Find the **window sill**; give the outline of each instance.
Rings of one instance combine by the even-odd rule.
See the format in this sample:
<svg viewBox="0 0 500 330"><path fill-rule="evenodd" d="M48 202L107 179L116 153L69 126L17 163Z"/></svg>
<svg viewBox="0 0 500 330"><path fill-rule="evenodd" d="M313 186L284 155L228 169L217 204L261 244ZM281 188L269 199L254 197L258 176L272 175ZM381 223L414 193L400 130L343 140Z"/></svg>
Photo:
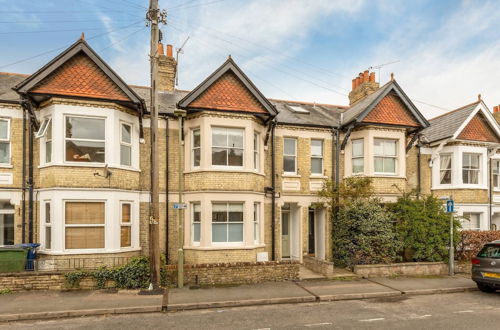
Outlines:
<svg viewBox="0 0 500 330"><path fill-rule="evenodd" d="M328 179L328 176L320 175L312 175L311 174L310 179Z"/></svg>
<svg viewBox="0 0 500 330"><path fill-rule="evenodd" d="M59 163L51 162L53 163L48 163L41 165L38 166L39 169L51 167L78 167L99 168L103 168L107 165L106 164L98 163ZM131 171L136 172L141 172L141 170L137 168L124 166L119 166L109 165L108 163L108 168L113 169L118 169Z"/></svg>
<svg viewBox="0 0 500 330"><path fill-rule="evenodd" d="M232 173L246 173L253 174L261 176L265 176L265 174L254 170L249 170L242 168L235 168L230 168L195 168L188 170L186 170L182 173L187 174L194 173L211 172Z"/></svg>
<svg viewBox="0 0 500 330"><path fill-rule="evenodd" d="M479 185L453 185L451 186L434 186L430 189L433 190L447 190L462 189L481 190L488 190L488 188L487 186Z"/></svg>
<svg viewBox="0 0 500 330"><path fill-rule="evenodd" d="M0 164L0 168L6 168L8 169L13 168L13 165L11 164Z"/></svg>
<svg viewBox="0 0 500 330"><path fill-rule="evenodd" d="M282 174L282 177L285 178L301 178L301 175L297 174L289 174L286 173Z"/></svg>
<svg viewBox="0 0 500 330"><path fill-rule="evenodd" d="M39 250L38 252L42 254L49 255L76 255L99 254L114 254L130 252L141 251L141 248L124 248L122 249L92 249L58 250Z"/></svg>
<svg viewBox="0 0 500 330"><path fill-rule="evenodd" d="M253 245L247 246L243 245L239 246L232 245L232 246L217 245L207 246L184 246L184 249L189 250L250 250L265 247L265 244L256 244L258 245Z"/></svg>

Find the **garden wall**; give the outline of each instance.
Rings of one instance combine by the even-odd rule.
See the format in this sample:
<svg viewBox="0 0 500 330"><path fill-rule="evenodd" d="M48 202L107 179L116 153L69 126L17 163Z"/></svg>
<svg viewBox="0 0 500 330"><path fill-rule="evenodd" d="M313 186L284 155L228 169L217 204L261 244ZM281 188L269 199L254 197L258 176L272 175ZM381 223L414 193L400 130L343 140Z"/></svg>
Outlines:
<svg viewBox="0 0 500 330"><path fill-rule="evenodd" d="M355 274L365 277L380 277L395 276L402 275L400 276L437 275L448 275L448 264L441 262L410 262L408 263L376 264L372 265L356 265L353 270Z"/></svg>

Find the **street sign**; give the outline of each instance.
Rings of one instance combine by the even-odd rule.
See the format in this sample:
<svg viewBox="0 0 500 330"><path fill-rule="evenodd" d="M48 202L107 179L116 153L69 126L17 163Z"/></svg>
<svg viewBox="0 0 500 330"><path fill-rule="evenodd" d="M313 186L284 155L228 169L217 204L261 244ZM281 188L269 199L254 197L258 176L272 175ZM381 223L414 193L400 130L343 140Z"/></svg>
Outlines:
<svg viewBox="0 0 500 330"><path fill-rule="evenodd" d="M176 209L187 209L187 204L185 203L174 203L173 208Z"/></svg>
<svg viewBox="0 0 500 330"><path fill-rule="evenodd" d="M454 211L454 201L452 200L447 200L446 205L446 212L449 213L453 213Z"/></svg>

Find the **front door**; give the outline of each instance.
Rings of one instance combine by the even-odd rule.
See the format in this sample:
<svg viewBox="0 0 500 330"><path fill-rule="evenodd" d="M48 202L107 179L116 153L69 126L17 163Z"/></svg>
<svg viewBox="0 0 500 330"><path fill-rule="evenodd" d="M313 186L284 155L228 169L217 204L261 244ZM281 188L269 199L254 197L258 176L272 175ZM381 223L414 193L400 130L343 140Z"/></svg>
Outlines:
<svg viewBox="0 0 500 330"><path fill-rule="evenodd" d="M313 255L315 255L315 235L316 237L315 228L315 216L314 209L309 209L308 215L308 254Z"/></svg>
<svg viewBox="0 0 500 330"><path fill-rule="evenodd" d="M290 258L290 215L289 211L282 211L281 231L282 239L282 258Z"/></svg>

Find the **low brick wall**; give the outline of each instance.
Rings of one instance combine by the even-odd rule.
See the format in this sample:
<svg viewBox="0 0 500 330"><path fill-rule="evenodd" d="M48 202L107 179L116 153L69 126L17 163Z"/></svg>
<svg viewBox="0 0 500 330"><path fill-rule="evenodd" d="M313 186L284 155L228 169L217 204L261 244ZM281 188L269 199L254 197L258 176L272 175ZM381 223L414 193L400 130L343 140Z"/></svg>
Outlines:
<svg viewBox="0 0 500 330"><path fill-rule="evenodd" d="M185 265L184 270L184 283L187 285L200 285L204 286L242 284L248 284L272 281L277 281L298 280L299 276L299 262L295 261L277 261L275 262L252 262L230 263L196 264L198 265ZM167 285L177 285L177 265L166 265L167 275Z"/></svg>
<svg viewBox="0 0 500 330"><path fill-rule="evenodd" d="M307 268L328 278L330 278L334 277L333 270L334 267L333 262L326 261L324 260L320 260L314 257L307 256L303 256L303 265Z"/></svg>
<svg viewBox="0 0 500 330"><path fill-rule="evenodd" d="M441 262L411 262L407 263L380 264L370 265L355 265L353 270L355 274L365 277L381 277L401 275L403 276L428 275L448 275L448 264Z"/></svg>

